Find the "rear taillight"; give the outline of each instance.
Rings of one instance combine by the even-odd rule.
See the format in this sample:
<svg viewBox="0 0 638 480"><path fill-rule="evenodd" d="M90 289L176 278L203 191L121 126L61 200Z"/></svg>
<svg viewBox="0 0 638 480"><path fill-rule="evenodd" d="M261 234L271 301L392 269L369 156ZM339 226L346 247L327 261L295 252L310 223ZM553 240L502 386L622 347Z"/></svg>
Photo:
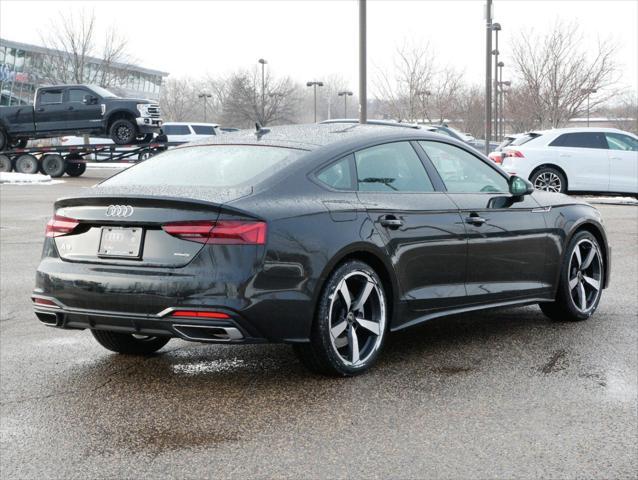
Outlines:
<svg viewBox="0 0 638 480"><path fill-rule="evenodd" d="M51 300L38 297L33 297L32 300L34 304L48 307L52 307L59 308L59 307L56 303Z"/></svg>
<svg viewBox="0 0 638 480"><path fill-rule="evenodd" d="M223 312L211 311L201 311L179 310L174 310L169 316L176 317L204 318L219 319L230 319L231 317L227 314Z"/></svg>
<svg viewBox="0 0 638 480"><path fill-rule="evenodd" d="M495 163L498 164L502 164L502 155L501 153L493 152L488 155L491 160Z"/></svg>
<svg viewBox="0 0 638 480"><path fill-rule="evenodd" d="M261 245L265 244L266 236L266 223L257 221L246 221L225 220L214 222L177 222L167 224L161 227L166 233L185 240L208 244L244 244Z"/></svg>
<svg viewBox="0 0 638 480"><path fill-rule="evenodd" d="M522 152L518 150L508 150L504 152L503 153L503 157L508 157L512 158L513 157L520 158L524 158L524 156Z"/></svg>
<svg viewBox="0 0 638 480"><path fill-rule="evenodd" d="M46 237L56 237L72 233L75 228L79 225L79 221L75 219L57 215L53 215L55 216L47 223L45 233Z"/></svg>

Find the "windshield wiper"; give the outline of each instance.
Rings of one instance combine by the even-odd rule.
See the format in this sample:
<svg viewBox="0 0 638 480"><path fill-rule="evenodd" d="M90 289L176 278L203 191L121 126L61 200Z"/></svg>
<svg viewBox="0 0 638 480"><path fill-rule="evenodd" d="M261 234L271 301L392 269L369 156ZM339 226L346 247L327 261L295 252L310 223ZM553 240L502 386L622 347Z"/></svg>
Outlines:
<svg viewBox="0 0 638 480"><path fill-rule="evenodd" d="M398 191L398 189L392 185L390 184L395 181L395 178L387 177L366 177L368 178L358 180L361 183L380 183L396 191Z"/></svg>

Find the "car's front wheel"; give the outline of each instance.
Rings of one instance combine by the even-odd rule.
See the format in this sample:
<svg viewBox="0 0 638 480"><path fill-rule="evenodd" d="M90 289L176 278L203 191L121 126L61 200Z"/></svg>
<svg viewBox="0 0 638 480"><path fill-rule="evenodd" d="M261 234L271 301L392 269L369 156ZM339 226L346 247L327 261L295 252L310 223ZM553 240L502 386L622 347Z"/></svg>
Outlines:
<svg viewBox="0 0 638 480"><path fill-rule="evenodd" d="M127 119L119 119L112 123L110 130L110 136L114 143L119 145L123 145L135 143L137 132L137 127L133 122Z"/></svg>
<svg viewBox="0 0 638 480"><path fill-rule="evenodd" d="M354 260L342 264L332 273L325 286L319 299L309 343L294 345L295 352L305 366L318 373L339 376L351 376L364 372L372 366L380 353L388 326L388 311L385 290L379 277L369 265L360 261Z"/></svg>
<svg viewBox="0 0 638 480"><path fill-rule="evenodd" d="M585 230L575 234L568 246L563 262L557 293L555 301L539 304L544 314L555 321L580 321L589 318L597 308L601 297L604 280L605 265L599 244L595 236Z"/></svg>
<svg viewBox="0 0 638 480"><path fill-rule="evenodd" d="M119 353L128 354L147 355L155 352L167 344L171 337L159 337L130 334L98 330L91 330L91 332L98 343L107 349Z"/></svg>

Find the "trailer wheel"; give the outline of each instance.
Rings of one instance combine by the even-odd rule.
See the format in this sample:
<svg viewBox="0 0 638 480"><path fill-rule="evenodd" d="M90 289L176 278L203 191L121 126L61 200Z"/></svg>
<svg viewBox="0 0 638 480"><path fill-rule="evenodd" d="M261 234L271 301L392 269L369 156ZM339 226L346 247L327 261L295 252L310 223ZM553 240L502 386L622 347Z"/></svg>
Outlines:
<svg viewBox="0 0 638 480"><path fill-rule="evenodd" d="M84 163L67 163L65 171L69 176L74 177L78 177L82 175L86 170L86 164Z"/></svg>
<svg viewBox="0 0 638 480"><path fill-rule="evenodd" d="M42 159L42 172L47 175L51 176L53 178L58 178L64 175L66 167L66 161L61 155L57 154L46 154Z"/></svg>
<svg viewBox="0 0 638 480"><path fill-rule="evenodd" d="M135 143L134 142L137 136L137 129L135 124L129 120L125 119L119 119L112 123L109 133L111 138L115 144L122 145Z"/></svg>
<svg viewBox="0 0 638 480"><path fill-rule="evenodd" d="M15 170L20 173L30 174L34 174L38 173L39 169L39 163L36 157L30 154L21 154L15 161Z"/></svg>
<svg viewBox="0 0 638 480"><path fill-rule="evenodd" d="M11 172L13 165L11 159L6 155L0 155L0 172Z"/></svg>
<svg viewBox="0 0 638 480"><path fill-rule="evenodd" d="M8 143L8 137L6 133L3 129L0 129L0 151L6 150L5 149Z"/></svg>

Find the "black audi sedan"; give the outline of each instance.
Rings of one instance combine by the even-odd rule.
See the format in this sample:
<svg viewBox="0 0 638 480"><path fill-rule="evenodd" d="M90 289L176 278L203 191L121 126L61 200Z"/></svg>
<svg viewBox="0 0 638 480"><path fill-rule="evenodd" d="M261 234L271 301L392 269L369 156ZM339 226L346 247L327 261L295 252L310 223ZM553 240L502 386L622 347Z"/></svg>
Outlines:
<svg viewBox="0 0 638 480"><path fill-rule="evenodd" d="M32 299L36 315L46 325L69 329L90 329L96 340L110 351L146 355L162 348L172 337L201 342L283 342L292 344L301 361L314 371L346 376L363 372L377 360L388 334L436 317L496 307L536 304L553 320L580 321L594 314L610 275L610 250L599 212L586 203L564 195L534 191L529 181L508 175L488 159L461 142L415 128L333 123L235 132L169 150L109 178L82 196L58 200L48 226Z"/></svg>

